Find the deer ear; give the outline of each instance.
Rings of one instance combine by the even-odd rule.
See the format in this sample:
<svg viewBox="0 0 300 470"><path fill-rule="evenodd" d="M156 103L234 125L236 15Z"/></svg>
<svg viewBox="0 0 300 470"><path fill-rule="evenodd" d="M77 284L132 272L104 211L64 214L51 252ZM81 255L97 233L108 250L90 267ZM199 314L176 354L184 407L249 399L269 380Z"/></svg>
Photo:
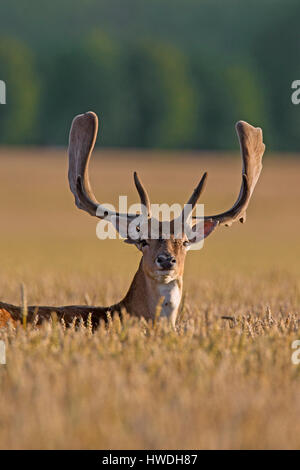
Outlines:
<svg viewBox="0 0 300 470"><path fill-rule="evenodd" d="M212 219L208 219L203 221L203 220L196 222L193 226L192 230L191 235L189 238L190 243L193 243L198 242L204 239L209 235L215 230L219 223L219 222Z"/></svg>
<svg viewBox="0 0 300 470"><path fill-rule="evenodd" d="M141 252L142 250L141 247L142 249L141 243L139 239L135 240L131 238L126 238L124 241L124 243L132 245L135 245Z"/></svg>
<svg viewBox="0 0 300 470"><path fill-rule="evenodd" d="M219 224L219 222L218 221L210 220L206 220L204 223L204 238L205 238L213 232Z"/></svg>
<svg viewBox="0 0 300 470"><path fill-rule="evenodd" d="M126 238L125 240L124 238L124 243L129 244L138 244L138 240L134 240L130 238Z"/></svg>

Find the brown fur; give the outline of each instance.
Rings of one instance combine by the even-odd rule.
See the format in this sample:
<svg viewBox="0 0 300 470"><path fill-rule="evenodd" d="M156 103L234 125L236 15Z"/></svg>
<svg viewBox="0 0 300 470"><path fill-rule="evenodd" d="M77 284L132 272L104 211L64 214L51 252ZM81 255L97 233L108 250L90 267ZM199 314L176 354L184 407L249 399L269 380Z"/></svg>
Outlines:
<svg viewBox="0 0 300 470"><path fill-rule="evenodd" d="M86 324L91 313L92 328L96 328L99 324L101 319L107 322L108 314L120 314L123 310L134 316L150 319L154 317L153 313L160 299L158 288L156 297L154 294L156 284L161 284L155 278L158 268L155 263L156 257L162 253L168 253L176 258L177 261L176 266L172 275L177 282L181 293L182 289L182 280L186 250L183 244L183 240L175 240L174 238L169 240L148 240L146 247L140 248L143 254L138 270L135 275L125 298L119 303L109 307L81 306L63 306L59 307L43 306L29 306L28 311L27 322L31 323L36 320L38 325L44 321L50 319L52 314L55 313L58 319L63 319L68 326L76 318L82 318ZM6 325L11 321L14 325L18 322L21 322L23 316L22 307L0 302L0 328ZM151 284L151 297L148 291ZM152 304L148 302L150 296Z"/></svg>
<svg viewBox="0 0 300 470"><path fill-rule="evenodd" d="M87 324L90 315L93 328L96 328L99 324L101 319L107 322L108 314L121 313L121 305L118 304L111 307L107 307L77 306L65 306L61 307L41 306L29 306L28 309L27 322L31 323L35 321L39 326L43 321L51 319L51 315L55 313L59 320L63 319L68 327L75 318L82 319ZM0 327L6 326L11 321L15 326L17 322L21 322L23 317L23 311L22 307L0 302Z"/></svg>
<svg viewBox="0 0 300 470"><path fill-rule="evenodd" d="M14 326L16 325L16 321L14 320L12 316L8 311L3 308L1 308L0 311L0 328L2 328L6 326L11 322ZM0 303L0 306L2 306L2 303Z"/></svg>

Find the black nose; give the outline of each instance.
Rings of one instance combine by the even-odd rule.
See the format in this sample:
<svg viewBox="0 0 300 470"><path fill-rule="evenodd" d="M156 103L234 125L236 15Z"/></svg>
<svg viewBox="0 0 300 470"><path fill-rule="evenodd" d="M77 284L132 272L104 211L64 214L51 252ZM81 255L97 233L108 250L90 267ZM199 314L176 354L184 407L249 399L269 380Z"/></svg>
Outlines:
<svg viewBox="0 0 300 470"><path fill-rule="evenodd" d="M170 269L174 268L176 264L176 260L173 256L159 255L156 260L160 267L164 269Z"/></svg>

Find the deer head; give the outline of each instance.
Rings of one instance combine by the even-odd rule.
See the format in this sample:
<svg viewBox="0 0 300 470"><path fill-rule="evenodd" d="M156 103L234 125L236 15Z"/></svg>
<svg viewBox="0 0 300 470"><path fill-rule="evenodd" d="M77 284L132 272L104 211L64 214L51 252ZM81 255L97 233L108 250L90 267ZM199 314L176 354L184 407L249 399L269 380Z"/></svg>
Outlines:
<svg viewBox="0 0 300 470"><path fill-rule="evenodd" d="M150 278L161 283L167 283L182 277L186 253L195 242L205 238L221 225L229 226L236 221L244 222L246 218L246 210L262 168L262 158L265 148L262 139L262 132L260 128L256 128L243 121L239 121L236 125L236 129L239 139L243 163L242 180L239 196L231 209L219 214L197 218L191 214L204 189L207 177L205 173L185 206L184 210L180 216L180 225L177 218L168 223L169 232L166 237L164 221L156 221L156 232L155 237L151 236L151 230L154 220L151 214L151 206L148 194L136 172L134 172L134 182L139 195L141 206L141 214L124 214L109 210L103 206L96 200L89 181L88 168L89 162L96 140L98 129L98 119L95 113L89 112L74 118L70 132L69 147L69 185L74 196L76 206L94 216L111 222L120 233L125 234L127 243L133 244L143 253L142 264L144 272ZM187 234L185 229L187 221L192 226L192 230ZM181 228L180 234L177 226Z"/></svg>

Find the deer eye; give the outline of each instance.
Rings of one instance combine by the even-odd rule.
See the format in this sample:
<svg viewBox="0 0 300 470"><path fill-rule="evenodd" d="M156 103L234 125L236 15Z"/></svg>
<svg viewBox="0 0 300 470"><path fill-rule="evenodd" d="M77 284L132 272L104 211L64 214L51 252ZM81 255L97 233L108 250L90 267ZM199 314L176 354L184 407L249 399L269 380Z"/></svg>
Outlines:
<svg viewBox="0 0 300 470"><path fill-rule="evenodd" d="M183 246L187 247L190 246L190 242L188 241L184 241L183 244Z"/></svg>
<svg viewBox="0 0 300 470"><path fill-rule="evenodd" d="M146 240L141 240L140 243L142 247L148 246L148 244Z"/></svg>

